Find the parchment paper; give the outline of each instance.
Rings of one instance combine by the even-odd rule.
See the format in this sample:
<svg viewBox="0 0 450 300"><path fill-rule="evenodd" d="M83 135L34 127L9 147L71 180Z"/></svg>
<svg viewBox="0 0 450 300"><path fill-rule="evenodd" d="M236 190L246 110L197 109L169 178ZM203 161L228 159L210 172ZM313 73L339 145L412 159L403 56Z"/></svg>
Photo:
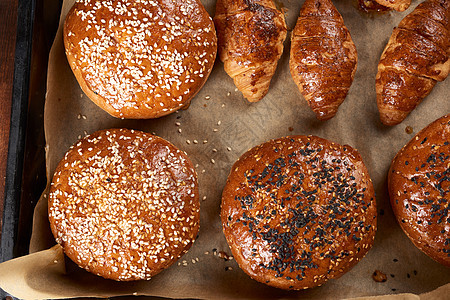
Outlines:
<svg viewBox="0 0 450 300"><path fill-rule="evenodd" d="M187 109L156 120L122 120L113 118L93 104L81 91L64 56L61 25L74 0L64 0L60 25L50 56L45 114L45 129L47 144L47 170L49 181L57 164L69 147L81 137L100 129L124 127L152 132L168 140L186 152L195 164L199 177L201 208L201 225L199 237L188 253L172 266L149 281L127 283L109 281L85 272L63 257L60 247L56 246L49 229L47 217L47 190L36 207L29 255L0 265L0 286L11 294L24 299L64 298L85 296L106 297L116 295L148 295L179 298L229 299L234 298L280 298L331 299L405 293L421 294L443 286L432 294L423 295L421 299L448 299L450 292L450 270L438 264L416 249L399 227L392 214L386 190L386 176L392 158L418 131L439 117L450 112L448 81L439 83L419 107L400 126L386 127L379 122L375 92L375 77L379 58L395 25L420 2L414 1L409 9L403 13L393 12L372 15L358 11L357 3L349 0L334 0L335 4L342 15L356 45L358 53L358 67L353 84L346 99L333 119L325 122L317 121L293 82L289 72L289 34L285 44L285 49L267 96L258 103L249 104L235 88L232 81L223 70L223 64L217 60L209 80ZM230 253L221 229L219 215L221 193L231 166L237 158L250 148L270 139L293 134L316 135L343 144L349 144L359 150L374 182L378 208L378 230L373 248L359 264L338 280L331 280L321 287L299 292L278 290L252 280L240 270L235 261L223 259L223 252ZM285 0L276 3L285 10L289 31L295 24L302 1ZM375 269L387 274L387 282L377 283L371 278ZM203 0L206 9L213 17L215 1ZM420 299L412 294L400 294L394 299ZM405 132L408 125L413 128L413 134Z"/></svg>

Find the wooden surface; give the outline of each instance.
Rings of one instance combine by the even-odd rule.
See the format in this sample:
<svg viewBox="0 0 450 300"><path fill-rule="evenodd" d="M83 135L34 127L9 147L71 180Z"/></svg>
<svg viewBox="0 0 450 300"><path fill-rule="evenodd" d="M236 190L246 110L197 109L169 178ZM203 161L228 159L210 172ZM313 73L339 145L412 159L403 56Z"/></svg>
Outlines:
<svg viewBox="0 0 450 300"><path fill-rule="evenodd" d="M14 63L14 58L16 38L17 10L17 0L0 0L0 40L1 44L0 49L0 216L3 216L3 211L4 193L8 147L10 124L11 102L13 85ZM0 221L0 233L1 229L2 221Z"/></svg>

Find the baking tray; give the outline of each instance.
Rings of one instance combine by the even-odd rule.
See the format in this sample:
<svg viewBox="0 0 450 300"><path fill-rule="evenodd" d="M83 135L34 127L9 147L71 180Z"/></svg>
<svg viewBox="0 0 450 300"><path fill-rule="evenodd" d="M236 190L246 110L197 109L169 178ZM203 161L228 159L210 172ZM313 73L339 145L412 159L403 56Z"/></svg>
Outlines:
<svg viewBox="0 0 450 300"><path fill-rule="evenodd" d="M45 155L44 151L45 143L43 129L43 110L44 104L48 53L58 21L61 1L57 0L19 0L18 19L18 25L13 94L10 141L7 168L7 175L5 189L5 204L4 223L0 248L0 257L2 261L27 254L31 231L32 217L35 204L45 186ZM146 299L150 297L115 297L114 299ZM2 299L6 297L7 293L1 293ZM54 10L48 10L50 6Z"/></svg>
<svg viewBox="0 0 450 300"><path fill-rule="evenodd" d="M2 229L0 241L0 262L28 254L28 250L31 233L33 211L36 203L46 184L45 173L45 144L43 124L43 116L46 86L47 63L49 52L57 27L62 0L19 0L17 11L17 31L15 53L9 141L6 170L4 202L4 207L2 219ZM2 299L11 296L0 289L0 295Z"/></svg>

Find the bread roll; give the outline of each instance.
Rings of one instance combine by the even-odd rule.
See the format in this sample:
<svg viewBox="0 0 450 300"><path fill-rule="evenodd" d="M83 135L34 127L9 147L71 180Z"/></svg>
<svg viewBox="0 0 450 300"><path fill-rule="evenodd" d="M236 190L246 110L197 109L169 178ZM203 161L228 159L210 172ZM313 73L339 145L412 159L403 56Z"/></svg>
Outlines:
<svg viewBox="0 0 450 300"><path fill-rule="evenodd" d="M410 4L411 4L411 0L376 0L377 3L383 6L394 9L394 10L402 12L409 8Z"/></svg>
<svg viewBox="0 0 450 300"><path fill-rule="evenodd" d="M342 146L314 136L292 136L269 141L253 148L244 154L233 166L222 195L221 217L224 233L233 255L242 270L255 280L281 289L305 289L321 285L330 279L339 277L353 267L371 248L376 233L376 205L372 182L358 152L349 146Z"/></svg>
<svg viewBox="0 0 450 300"><path fill-rule="evenodd" d="M400 150L393 160L390 168L388 181L390 201L395 215L400 226L416 247L436 261L450 268L450 114L438 119L422 130L406 145Z"/></svg>
<svg viewBox="0 0 450 300"><path fill-rule="evenodd" d="M392 126L401 123L416 106L430 93L437 81L444 81L450 70L450 0L427 0L416 7L414 11L405 17L394 30L381 56L376 77L376 83L377 103L382 124Z"/></svg>
<svg viewBox="0 0 450 300"><path fill-rule="evenodd" d="M157 118L171 113L188 104L205 83L213 67L217 49L216 36L213 22L199 0L154 1L94 0L78 0L67 15L64 25L64 42L67 58L77 80L85 94L96 104L114 117L136 119Z"/></svg>
<svg viewBox="0 0 450 300"><path fill-rule="evenodd" d="M214 19L218 31L219 57L224 63L225 72L233 79L236 86L250 102L256 102L262 99L267 93L278 62L283 52L283 43L286 37L287 29L283 13L277 10L273 0L218 0L216 4L216 11Z"/></svg>
<svg viewBox="0 0 450 300"><path fill-rule="evenodd" d="M162 138L139 131L123 129L110 129L96 132L82 139L71 148L57 167L51 185L49 199L49 220L53 234L67 256L81 267L93 273L109 279L124 281L148 279L168 267L190 248L196 237L199 227L199 198L196 172L186 154Z"/></svg>
<svg viewBox="0 0 450 300"><path fill-rule="evenodd" d="M330 0L306 0L301 8L300 15L291 36L291 48L289 65L291 74L300 91L319 120L327 120L335 116L339 107L346 97L353 80L357 65L357 56L356 47L352 40L349 32L345 25L342 17Z"/></svg>

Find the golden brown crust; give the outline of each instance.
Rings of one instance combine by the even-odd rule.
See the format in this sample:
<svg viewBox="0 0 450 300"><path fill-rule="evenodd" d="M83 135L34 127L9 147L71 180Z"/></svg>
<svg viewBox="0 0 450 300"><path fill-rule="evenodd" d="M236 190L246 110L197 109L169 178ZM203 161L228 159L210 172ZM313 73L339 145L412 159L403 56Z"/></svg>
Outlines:
<svg viewBox="0 0 450 300"><path fill-rule="evenodd" d="M342 146L314 136L291 136L270 141L253 148L244 154L233 166L222 195L221 215L223 230L234 257L242 269L254 279L272 286L285 289L304 289L320 285L332 278L337 278L349 270L365 255L372 245L376 230L376 205L372 183L358 152L349 146Z"/></svg>
<svg viewBox="0 0 450 300"><path fill-rule="evenodd" d="M124 129L101 130L82 139L69 150L56 169L51 185L49 199L49 219L52 231L57 241L63 248L67 256L83 268L93 273L109 279L126 281L150 278L172 264L176 259L187 251L195 240L199 227L199 202L197 178L194 168L187 155L162 138L139 131Z"/></svg>
<svg viewBox="0 0 450 300"><path fill-rule="evenodd" d="M217 45L214 24L199 0L176 1L176 5L171 1L165 0L129 2L118 0L106 1L78 0L67 15L64 26L64 43L69 63L82 89L93 102L113 116L117 117L138 119L155 118L168 114L188 104L205 83L212 69L216 55Z"/></svg>
<svg viewBox="0 0 450 300"><path fill-rule="evenodd" d="M378 67L378 72L376 78L377 103L382 123L386 125L395 125L403 121L410 112L430 93L437 81L443 81L448 75L450 68L450 19L449 0L429 0L422 3L411 13L404 18L394 30L382 54Z"/></svg>
<svg viewBox="0 0 450 300"><path fill-rule="evenodd" d="M420 250L441 264L450 267L450 115L446 115L435 121L421 131L406 145L401 149L393 160L390 168L388 181L390 201L398 222L405 233Z"/></svg>
<svg viewBox="0 0 450 300"><path fill-rule="evenodd" d="M377 3L383 6L394 9L394 10L402 12L409 8L410 4L411 4L411 0L376 0Z"/></svg>
<svg viewBox="0 0 450 300"><path fill-rule="evenodd" d="M225 70L229 76L233 78L235 85L249 101L254 102L261 100L267 93L278 62L283 52L283 43L286 37L287 30L284 15L277 10L272 0L241 0L237 1L225 0L218 0L216 6L216 13L214 19L217 28L219 57L224 63Z"/></svg>
<svg viewBox="0 0 450 300"><path fill-rule="evenodd" d="M342 17L330 0L307 0L302 6L298 20L291 37L291 55L289 64L291 74L300 91L316 115L319 120L326 120L332 118L336 113L339 106L344 100L352 83L357 65L357 52L348 30L345 26Z"/></svg>

